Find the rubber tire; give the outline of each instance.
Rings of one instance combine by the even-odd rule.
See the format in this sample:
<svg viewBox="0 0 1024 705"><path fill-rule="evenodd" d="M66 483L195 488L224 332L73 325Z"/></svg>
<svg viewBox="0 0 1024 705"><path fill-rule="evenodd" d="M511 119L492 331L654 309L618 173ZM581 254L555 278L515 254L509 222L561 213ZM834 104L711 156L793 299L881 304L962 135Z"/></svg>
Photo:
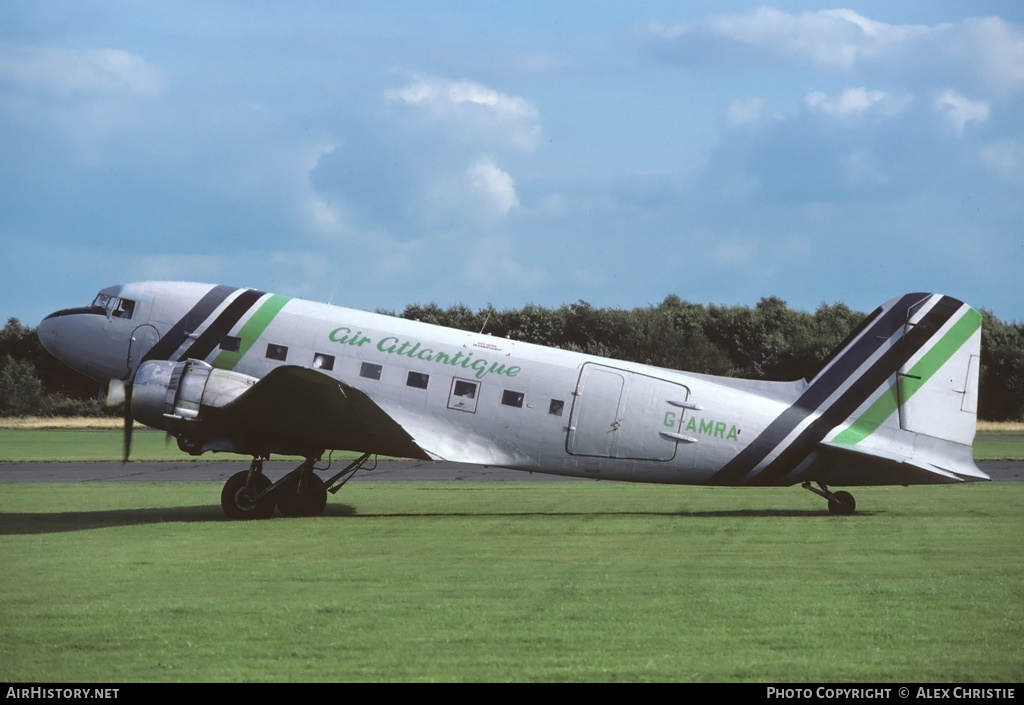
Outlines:
<svg viewBox="0 0 1024 705"><path fill-rule="evenodd" d="M305 493L301 497L297 493L299 482L279 489L277 493L277 507L283 516L294 517L312 517L320 515L325 508L327 501L327 492L323 481L313 473L309 473L305 480Z"/></svg>
<svg viewBox="0 0 1024 705"><path fill-rule="evenodd" d="M245 501L243 497L248 479L248 471L241 471L231 476L226 482L222 490L221 499L222 508L227 516L232 519L241 520L269 518L273 512L275 504L272 496L265 496L255 503ZM273 484L269 478L261 473L255 476L255 486L258 493L262 493Z"/></svg>
<svg viewBox="0 0 1024 705"><path fill-rule="evenodd" d="M838 515L852 515L855 511L856 507L856 503L853 495L845 491L834 492L835 501L829 501L828 505L830 513Z"/></svg>

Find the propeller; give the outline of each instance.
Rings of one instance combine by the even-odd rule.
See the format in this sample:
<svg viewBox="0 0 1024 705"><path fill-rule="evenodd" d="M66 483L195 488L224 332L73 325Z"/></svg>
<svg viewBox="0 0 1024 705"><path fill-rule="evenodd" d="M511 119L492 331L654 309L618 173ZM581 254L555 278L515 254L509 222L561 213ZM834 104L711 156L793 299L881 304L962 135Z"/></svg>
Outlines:
<svg viewBox="0 0 1024 705"><path fill-rule="evenodd" d="M132 384L129 382L125 387L125 396L123 426L123 453L122 462L126 464L129 460L134 423L131 410Z"/></svg>
<svg viewBox="0 0 1024 705"><path fill-rule="evenodd" d="M126 380L116 379L109 380L105 401L106 406L113 406L123 402L124 406L123 425L123 447L122 462L129 462L133 428L133 418L131 412L132 382L134 381L134 374Z"/></svg>

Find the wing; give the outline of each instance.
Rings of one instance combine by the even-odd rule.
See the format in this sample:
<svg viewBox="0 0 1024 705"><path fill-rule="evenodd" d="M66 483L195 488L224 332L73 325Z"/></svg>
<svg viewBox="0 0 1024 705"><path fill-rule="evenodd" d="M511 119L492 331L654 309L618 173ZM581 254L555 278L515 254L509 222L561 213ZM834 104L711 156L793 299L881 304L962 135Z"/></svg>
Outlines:
<svg viewBox="0 0 1024 705"><path fill-rule="evenodd" d="M432 459L397 422L363 392L317 371L294 366L284 366L275 369L231 402L221 407L206 409L201 449L267 456L271 453L312 457L330 448L428 460Z"/></svg>

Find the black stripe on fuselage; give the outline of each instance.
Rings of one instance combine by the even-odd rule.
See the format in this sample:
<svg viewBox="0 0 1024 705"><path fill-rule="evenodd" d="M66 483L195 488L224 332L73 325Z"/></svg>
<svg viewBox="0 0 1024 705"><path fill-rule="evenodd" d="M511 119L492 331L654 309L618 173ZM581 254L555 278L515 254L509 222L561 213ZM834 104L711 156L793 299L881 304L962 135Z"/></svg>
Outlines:
<svg viewBox="0 0 1024 705"><path fill-rule="evenodd" d="M144 357L142 361L155 360L170 360L174 352L183 345L192 333L226 300L229 295L238 289L234 287L219 285L213 288L177 322L166 333L150 350Z"/></svg>
<svg viewBox="0 0 1024 705"><path fill-rule="evenodd" d="M847 419L935 336L938 331L960 307L960 302L944 296L928 313L901 338L898 344L888 350L833 403L825 412L798 435L796 439L747 484L756 485L773 485L803 462L830 431Z"/></svg>
<svg viewBox="0 0 1024 705"><path fill-rule="evenodd" d="M908 311L916 304L927 298L928 294L908 294L900 299L892 308L880 315L874 323L864 329L863 335L839 355L832 366L812 382L794 404L772 421L764 431L709 479L709 484L731 485L741 480L761 462L812 413L850 379L852 375L896 333L904 326L908 319Z"/></svg>
<svg viewBox="0 0 1024 705"><path fill-rule="evenodd" d="M239 294L207 328L199 337L178 359L190 359L203 360L219 345L227 334L241 318L265 293L257 290L247 289Z"/></svg>
<svg viewBox="0 0 1024 705"><path fill-rule="evenodd" d="M90 306L88 307L79 307L60 310L46 316L43 320L47 320L67 316L83 314L92 315L106 316L106 310L101 307L96 307Z"/></svg>

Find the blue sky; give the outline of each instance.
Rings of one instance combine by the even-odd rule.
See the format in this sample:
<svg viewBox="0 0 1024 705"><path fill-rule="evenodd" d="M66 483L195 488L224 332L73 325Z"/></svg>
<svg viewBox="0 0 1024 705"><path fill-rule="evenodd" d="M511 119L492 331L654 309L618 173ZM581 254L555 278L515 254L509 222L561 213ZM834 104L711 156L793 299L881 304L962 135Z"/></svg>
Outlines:
<svg viewBox="0 0 1024 705"><path fill-rule="evenodd" d="M370 310L430 302L511 308L587 301L596 306L627 308L658 303L671 293L693 302L750 305L771 294L804 311L841 300L862 312L909 290L945 292L1011 321L1024 321L1024 7L1014 1L798 2L407 2L8 2L0 10L0 316L33 325L52 310L85 303L108 284L149 279L184 279L245 286Z"/></svg>

